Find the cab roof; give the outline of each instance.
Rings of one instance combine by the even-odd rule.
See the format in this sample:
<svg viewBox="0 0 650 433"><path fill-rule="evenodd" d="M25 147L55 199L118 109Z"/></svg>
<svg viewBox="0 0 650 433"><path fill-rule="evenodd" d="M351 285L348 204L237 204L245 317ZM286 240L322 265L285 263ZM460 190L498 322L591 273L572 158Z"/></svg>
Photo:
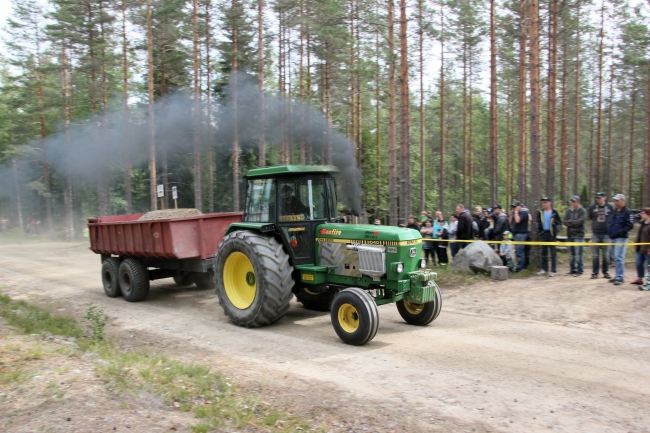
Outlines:
<svg viewBox="0 0 650 433"><path fill-rule="evenodd" d="M270 177L278 175L307 174L317 174L338 173L339 171L335 166L323 165L284 165L282 166L263 167L249 170L246 177L251 178Z"/></svg>

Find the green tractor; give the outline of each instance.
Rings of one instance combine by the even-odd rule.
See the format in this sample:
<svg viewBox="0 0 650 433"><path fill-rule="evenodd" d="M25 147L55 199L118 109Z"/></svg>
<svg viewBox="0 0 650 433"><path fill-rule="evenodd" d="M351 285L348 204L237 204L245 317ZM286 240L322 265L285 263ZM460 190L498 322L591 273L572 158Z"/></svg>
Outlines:
<svg viewBox="0 0 650 433"><path fill-rule="evenodd" d="M333 327L343 343L362 345L373 339L377 331L379 319L377 305L396 303L398 312L407 323L423 326L435 320L441 311L442 298L435 281L436 273L424 269L425 261L421 257L422 239L417 231L405 228L357 224L345 224L337 214L336 184L333 174L338 172L337 167L291 165L253 169L246 175L247 189L243 222L230 224L215 257L217 295L226 315L237 325L249 327L263 326L276 322L286 313L293 295L308 309L324 311L330 310Z"/></svg>

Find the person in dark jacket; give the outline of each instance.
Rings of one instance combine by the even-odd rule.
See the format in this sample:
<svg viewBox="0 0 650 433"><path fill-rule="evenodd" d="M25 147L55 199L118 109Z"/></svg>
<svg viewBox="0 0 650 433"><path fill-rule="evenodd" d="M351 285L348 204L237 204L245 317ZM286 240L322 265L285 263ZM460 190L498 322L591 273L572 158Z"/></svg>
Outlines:
<svg viewBox="0 0 650 433"><path fill-rule="evenodd" d="M570 198L570 206L565 213L564 219L564 223L567 227L567 243L575 242L580 243L584 242L585 230L585 223L587 215L586 211L581 204L581 200L579 196L575 195ZM570 246L568 247L570 258L570 271L568 275L577 277L583 274L583 246Z"/></svg>
<svg viewBox="0 0 650 433"><path fill-rule="evenodd" d="M549 197L541 197L542 208L538 213L536 221L536 227L538 231L541 242L557 242L557 234L562 230L562 222L558 212L552 208L552 203ZM542 245L542 270L538 271L538 275L543 275L547 273L551 277L555 276L556 272L557 259L556 254L556 246ZM551 254L551 269L549 273L548 258L549 249Z"/></svg>
<svg viewBox="0 0 650 433"><path fill-rule="evenodd" d="M619 285L623 284L624 278L624 269L626 249L628 234L633 226L633 214L626 204L625 196L622 194L617 194L613 197L615 209L609 221L607 229L608 235L614 244L614 252L616 272L615 278L608 280L615 285Z"/></svg>
<svg viewBox="0 0 650 433"><path fill-rule="evenodd" d="M407 220L407 223L406 228L408 228L416 230L419 232L420 231L420 227L418 223L416 223L416 221L415 216L411 215L410 215Z"/></svg>
<svg viewBox="0 0 650 433"><path fill-rule="evenodd" d="M649 245L638 245L635 247L636 251L636 265L638 278L630 284L638 285L640 290L647 290L650 285L650 272L646 280L648 284L644 286L643 278L646 274L646 265L650 267L650 250ZM636 243L650 243L650 208L644 208L640 213L641 218L639 230L636 237Z"/></svg>
<svg viewBox="0 0 650 433"><path fill-rule="evenodd" d="M529 216L528 212L520 201L516 201L511 204L511 210L509 222L510 228L514 241L519 242L526 241L529 234ZM516 272L522 271L527 266L526 245L518 245L515 246L517 262L517 267Z"/></svg>
<svg viewBox="0 0 650 433"><path fill-rule="evenodd" d="M463 204L458 204L456 207L458 217L457 240L473 240L472 218L470 215L468 210L466 210ZM464 249L468 244L468 242L459 242L458 245L458 249Z"/></svg>
<svg viewBox="0 0 650 433"><path fill-rule="evenodd" d="M490 225L490 224L487 218L487 210L480 206L476 206L474 215L472 215L472 219L476 224L477 232L473 235L479 239L485 239L485 231Z"/></svg>
<svg viewBox="0 0 650 433"><path fill-rule="evenodd" d="M595 202L588 208L587 215L591 221L592 233L591 243L610 243L611 241L607 233L607 228L610 218L614 211L614 207L609 203L607 203L607 195L603 192L598 192L595 196ZM601 261L599 256L602 254L602 270L604 278L611 279L608 269L610 263L609 256L609 246L591 246L592 260L592 274L591 279L598 279L599 267Z"/></svg>
<svg viewBox="0 0 650 433"><path fill-rule="evenodd" d="M502 240L504 232L509 231L508 217L503 211L501 205L497 204L492 207L493 216L492 216L494 224L492 229L491 234L492 239L497 240Z"/></svg>

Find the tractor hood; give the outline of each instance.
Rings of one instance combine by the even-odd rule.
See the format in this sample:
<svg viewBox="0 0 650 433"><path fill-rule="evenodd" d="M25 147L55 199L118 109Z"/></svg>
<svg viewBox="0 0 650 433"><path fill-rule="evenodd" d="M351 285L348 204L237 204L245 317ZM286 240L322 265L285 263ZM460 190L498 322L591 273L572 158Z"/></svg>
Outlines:
<svg viewBox="0 0 650 433"><path fill-rule="evenodd" d="M317 242L329 242L394 246L422 244L422 239L420 233L415 230L407 228L376 225L329 223L317 226L315 235Z"/></svg>

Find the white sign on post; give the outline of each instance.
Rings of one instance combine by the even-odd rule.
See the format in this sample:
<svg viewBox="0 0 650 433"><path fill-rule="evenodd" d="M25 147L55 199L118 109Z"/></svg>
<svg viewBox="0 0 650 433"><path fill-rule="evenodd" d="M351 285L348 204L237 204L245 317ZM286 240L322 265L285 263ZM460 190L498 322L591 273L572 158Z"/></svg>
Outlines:
<svg viewBox="0 0 650 433"><path fill-rule="evenodd" d="M177 189L176 185L175 187L174 185L172 188L172 197L175 201L178 198Z"/></svg>
<svg viewBox="0 0 650 433"><path fill-rule="evenodd" d="M157 185L157 197L160 198L164 197L164 185Z"/></svg>

